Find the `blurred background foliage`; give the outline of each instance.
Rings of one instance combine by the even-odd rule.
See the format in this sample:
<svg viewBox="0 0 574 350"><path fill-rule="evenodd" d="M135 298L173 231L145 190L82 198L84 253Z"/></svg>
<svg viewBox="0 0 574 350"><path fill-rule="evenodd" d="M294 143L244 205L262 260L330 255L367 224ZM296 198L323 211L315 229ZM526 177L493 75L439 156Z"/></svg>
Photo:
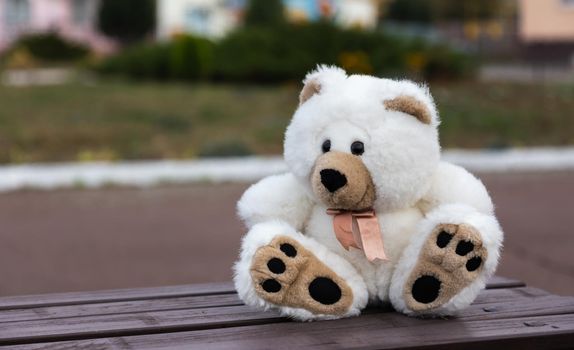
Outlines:
<svg viewBox="0 0 574 350"><path fill-rule="evenodd" d="M54 32L24 36L2 55L1 65L8 70L58 66L82 67L81 72L92 72L81 80L55 86L0 87L0 163L6 163L210 157L281 153L283 133L295 108L301 79L319 63L339 65L351 73L426 81L434 94L442 117L441 142L444 147L494 148L540 145L574 144L574 121L570 114L574 107L574 86L570 84L522 84L506 82L491 83L479 81L475 76L483 58L475 52L453 47L450 42L434 39L429 35L409 35L380 26L371 30L341 26L328 19L304 22L286 20L281 0L249 0L243 23L221 38L213 39L177 32L167 40L154 41L152 34L156 25L153 0L103 0L99 9L97 25L109 36L117 39L119 48L113 55L101 56L79 43L64 39ZM381 14L387 22L434 23L450 19L473 21L512 13L504 0L467 1L449 0L395 0L386 2Z"/></svg>
<svg viewBox="0 0 574 350"><path fill-rule="evenodd" d="M62 38L55 33L41 33L37 34L30 34L22 37L0 58L0 62L3 66L11 68L26 68L38 66L64 65L81 62L89 56L90 52L89 48L79 43L70 41Z"/></svg>
<svg viewBox="0 0 574 350"><path fill-rule="evenodd" d="M387 19L402 21L425 23L447 20L480 20L488 19L499 16L504 13L508 6L513 6L511 1L491 0L470 1L458 0L395 0L390 2L385 15Z"/></svg>
<svg viewBox="0 0 574 350"><path fill-rule="evenodd" d="M319 63L340 65L351 73L368 74L393 77L405 77L421 80L472 78L477 68L477 59L470 53L441 42L437 42L421 36L405 36L383 29L343 28L327 18L301 23L285 20L285 9L281 0L248 0L242 25L218 41L182 33L176 34L168 42L148 40L156 25L156 0L101 0L97 18L97 25L101 32L116 40L124 48L110 57L91 56L89 69L106 76L117 76L140 80L165 81L214 81L264 83L297 81ZM488 18L500 12L506 2L500 0L472 1L442 0L395 0L382 2L385 6L381 13L387 20L423 23L454 18L458 20ZM34 62L84 62L89 49L78 43L73 43L61 38L54 32L46 34L29 35L17 41L3 58L4 66L17 62L19 67Z"/></svg>
<svg viewBox="0 0 574 350"><path fill-rule="evenodd" d="M141 40L152 33L156 24L156 5L155 0L102 0L99 8L98 19L98 28L105 34L112 38L114 38L124 45L128 45Z"/></svg>
<svg viewBox="0 0 574 350"><path fill-rule="evenodd" d="M299 86L294 84L271 86L215 84L196 84L139 82L110 81L92 86L74 85L62 85L49 88L34 86L17 88L0 87L0 163L137 159L184 159L198 157L234 156L255 154L270 155L282 153L283 133L297 104ZM503 83L485 84L473 82L441 82L429 84L442 115L441 140L442 147L497 148L518 146L574 144L574 120L568 112L574 110L574 85L541 86Z"/></svg>
<svg viewBox="0 0 574 350"><path fill-rule="evenodd" d="M247 26L255 26L270 27L284 25L287 23L284 15L284 7L281 0L252 0L248 3L244 23Z"/></svg>
<svg viewBox="0 0 574 350"><path fill-rule="evenodd" d="M103 74L158 81L173 80L204 80L249 83L274 83L299 80L319 63L340 65L350 73L382 75L393 77L408 77L416 79L454 79L472 75L475 64L471 56L443 44L432 43L421 38L406 38L379 31L366 31L359 28L344 29L328 20L303 23L290 23L285 20L281 0L253 0L247 10L244 25L220 40L215 42L185 34L177 35L168 43L148 43L129 48L119 54L104 60L95 66L96 71Z"/></svg>

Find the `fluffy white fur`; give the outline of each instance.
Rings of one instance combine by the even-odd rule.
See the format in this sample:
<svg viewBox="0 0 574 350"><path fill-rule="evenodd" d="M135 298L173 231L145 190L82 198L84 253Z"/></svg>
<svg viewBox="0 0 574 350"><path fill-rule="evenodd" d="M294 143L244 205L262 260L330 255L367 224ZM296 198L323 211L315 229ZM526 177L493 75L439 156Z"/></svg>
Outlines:
<svg viewBox="0 0 574 350"><path fill-rule="evenodd" d="M368 302L368 293L363 278L350 263L340 256L335 254L313 239L305 236L295 230L287 223L280 221L270 221L253 226L244 238L239 260L234 267L235 271L234 281L239 297L248 305L265 310L278 307L259 298L256 293L249 273L251 265L251 260L257 249L268 244L277 236L287 236L296 240L307 249L313 252L316 257L323 262L347 282L353 293L354 299L352 304L348 311L343 315L336 317L332 315L314 314L304 309L287 307L279 307L282 315L288 316L298 320L331 319L358 315Z"/></svg>
<svg viewBox="0 0 574 350"><path fill-rule="evenodd" d="M361 158L371 173L376 187L377 199L374 208L378 211L386 211L414 205L427 191L430 184L429 180L438 164L440 156L437 127L439 122L434 103L427 88L408 81L397 81L366 76L354 75L347 77L343 71L337 68L320 67L317 71L310 73L307 79L317 79L321 85L321 91L298 108L286 132L284 148L284 157L291 171L308 190L310 194L310 183L308 179L316 159L321 153L321 145L328 137L331 141L331 150L349 152L350 143L358 140L363 142L366 150ZM412 116L399 112L386 110L382 102L401 95L413 96L425 104L429 110L432 118L431 125L424 124Z"/></svg>
<svg viewBox="0 0 574 350"><path fill-rule="evenodd" d="M418 225L416 234L412 236L411 241L403 253L394 271L390 288L390 299L396 310L411 315L429 315L433 316L450 315L468 306L475 298L479 291L483 289L488 278L493 274L498 262L502 239L502 231L494 216L482 214L472 207L462 204L444 204L430 212L426 216ZM467 224L472 226L480 232L483 243L488 253L481 275L467 287L440 308L425 312L414 313L406 307L402 294L404 286L418 259L421 249L434 228L439 224Z"/></svg>
<svg viewBox="0 0 574 350"><path fill-rule="evenodd" d="M270 176L261 180L257 185L251 187L244 193L237 206L239 216L245 221L247 227L251 227L258 223L277 220L281 220L289 224L297 230L302 230L304 224L310 215L310 212L313 206L313 200L303 191L302 187L292 174L288 173L280 175Z"/></svg>
<svg viewBox="0 0 574 350"><path fill-rule="evenodd" d="M404 285L418 259L420 251L436 225L446 223L469 224L478 230L488 251L488 258L479 278L440 308L426 313L432 315L452 314L472 302L496 267L502 242L502 232L495 217L490 197L481 182L462 168L440 161L440 149L437 130L439 120L433 100L427 88L408 81L400 81L357 75L348 76L340 68L320 66L317 70L308 74L304 81L320 85L320 90L298 108L285 134L284 154L290 173L264 179L250 188L238 203L238 213L249 229L243 241L240 260L235 267L235 283L240 296L247 304L263 308L275 307L284 314L303 320L333 317L325 315L315 315L303 309L294 309L266 303L255 294L249 274L251 259L258 248L268 243L277 235L289 235L315 253L317 257L347 281L355 294L353 306L345 316L357 315L368 300L390 300L397 310L406 314L415 315L405 304L402 295ZM355 141L363 141L366 150L361 157L375 184L376 196L374 208L379 219L386 251L390 261L369 263L360 250L345 251L336 239L332 226L332 217L326 214L326 207L315 198L311 189L310 176L317 158L322 154L321 146L325 139L331 139L331 150L350 153L350 145ZM412 96L424 103L431 115L431 124L425 124L414 117L401 112L385 110L383 102L401 95Z"/></svg>

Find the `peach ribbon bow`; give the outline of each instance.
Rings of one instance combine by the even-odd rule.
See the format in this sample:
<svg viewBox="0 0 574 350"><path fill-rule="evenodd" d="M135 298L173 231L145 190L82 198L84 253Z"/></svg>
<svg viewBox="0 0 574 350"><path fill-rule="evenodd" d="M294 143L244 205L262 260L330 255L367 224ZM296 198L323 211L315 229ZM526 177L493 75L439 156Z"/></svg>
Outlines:
<svg viewBox="0 0 574 350"><path fill-rule="evenodd" d="M372 209L361 211L351 211L335 209L327 209L327 214L334 216L333 221L333 225L336 236L341 245L348 251L350 246L363 250L366 257L371 262L377 259L388 260L385 253L380 226L377 217Z"/></svg>

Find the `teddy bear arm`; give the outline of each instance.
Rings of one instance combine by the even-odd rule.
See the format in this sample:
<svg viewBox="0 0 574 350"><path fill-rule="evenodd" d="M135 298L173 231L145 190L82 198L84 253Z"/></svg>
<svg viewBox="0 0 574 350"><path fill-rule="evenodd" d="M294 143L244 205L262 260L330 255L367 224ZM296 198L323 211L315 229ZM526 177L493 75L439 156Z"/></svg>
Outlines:
<svg viewBox="0 0 574 350"><path fill-rule="evenodd" d="M421 315L434 316L451 315L468 306L484 287L487 280L494 272L498 263L503 239L503 232L494 214L493 205L487 191L480 181L461 167L442 162L439 166L430 189L419 205L425 216L418 225L417 231L404 251L393 274L389 294L390 299L396 310L411 315Z"/></svg>
<svg viewBox="0 0 574 350"><path fill-rule="evenodd" d="M297 230L302 230L310 215L313 203L302 186L291 173L266 177L250 187L242 196L237 205L238 216L243 220L247 227L250 228L259 223L270 221L281 221L285 222Z"/></svg>
<svg viewBox="0 0 574 350"><path fill-rule="evenodd" d="M485 187L482 182L462 167L442 161L438 166L434 176L429 190L421 200L417 206L426 214L443 205L448 204L459 204L469 206L481 213L488 215L492 215L494 211L493 203Z"/></svg>

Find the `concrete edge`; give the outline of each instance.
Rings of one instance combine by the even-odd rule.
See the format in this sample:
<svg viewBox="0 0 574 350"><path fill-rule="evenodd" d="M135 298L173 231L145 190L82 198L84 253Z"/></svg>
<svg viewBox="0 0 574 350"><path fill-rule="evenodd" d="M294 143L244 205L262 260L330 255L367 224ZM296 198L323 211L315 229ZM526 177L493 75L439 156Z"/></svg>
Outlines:
<svg viewBox="0 0 574 350"><path fill-rule="evenodd" d="M287 168L281 156L274 157L255 157L208 159L178 161L172 160L133 162L118 162L110 163L102 162L80 163L40 164L12 165L0 166L0 192L4 192L25 189L51 189L81 187L94 188L109 186L149 187L168 183L231 182L252 182L269 175L285 172ZM443 152L443 159L462 166L472 172L493 173L516 172L563 171L574 170L574 147L562 148L536 148L514 149L495 151L450 149Z"/></svg>

